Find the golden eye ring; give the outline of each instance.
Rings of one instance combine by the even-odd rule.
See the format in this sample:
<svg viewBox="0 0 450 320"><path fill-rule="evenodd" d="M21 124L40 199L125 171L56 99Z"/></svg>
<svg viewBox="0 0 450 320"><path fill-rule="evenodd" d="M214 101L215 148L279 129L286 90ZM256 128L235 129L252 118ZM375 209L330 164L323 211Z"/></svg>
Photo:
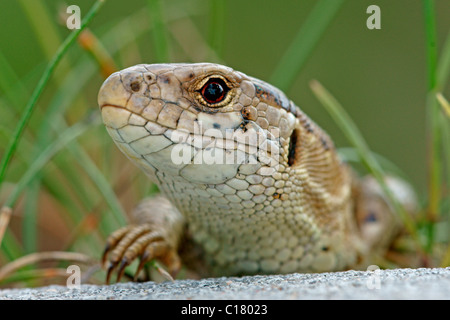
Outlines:
<svg viewBox="0 0 450 320"><path fill-rule="evenodd" d="M228 104L231 100L235 93L233 89L234 88L227 79L220 75L210 75L212 76L203 79L197 86L197 90L195 90L196 96L200 103L208 107L215 108L224 106Z"/></svg>

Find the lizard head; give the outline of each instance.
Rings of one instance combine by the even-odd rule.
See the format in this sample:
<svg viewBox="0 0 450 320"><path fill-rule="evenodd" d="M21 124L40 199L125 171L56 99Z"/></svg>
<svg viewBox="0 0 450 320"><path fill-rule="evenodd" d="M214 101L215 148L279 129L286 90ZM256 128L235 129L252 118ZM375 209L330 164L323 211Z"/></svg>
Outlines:
<svg viewBox="0 0 450 320"><path fill-rule="evenodd" d="M285 167L289 165L289 143L296 121L296 107L281 91L264 82L247 76L228 67L207 63L197 64L167 64L137 65L112 74L104 83L99 91L98 102L101 109L103 121L110 135L123 153L155 180L157 173L184 178L190 182L213 185L222 183L239 175L255 174L258 170L277 171L277 166Z"/></svg>

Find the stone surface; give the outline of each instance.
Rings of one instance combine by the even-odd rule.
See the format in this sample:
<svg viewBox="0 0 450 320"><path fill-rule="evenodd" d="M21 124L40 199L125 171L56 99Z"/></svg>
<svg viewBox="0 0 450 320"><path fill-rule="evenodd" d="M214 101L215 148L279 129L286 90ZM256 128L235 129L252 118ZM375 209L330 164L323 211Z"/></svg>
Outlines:
<svg viewBox="0 0 450 320"><path fill-rule="evenodd" d="M35 300L54 299L93 299L100 300L153 299L209 299L227 300L268 299L416 299L450 299L450 268L441 268L423 269L402 269L367 271L352 271L328 273L260 276L210 278L201 280L179 280L172 282L157 283L153 282L139 283L121 283L108 286L83 285L78 289L71 289L61 286L53 286L24 289L6 289L0 290L0 300L17 299Z"/></svg>

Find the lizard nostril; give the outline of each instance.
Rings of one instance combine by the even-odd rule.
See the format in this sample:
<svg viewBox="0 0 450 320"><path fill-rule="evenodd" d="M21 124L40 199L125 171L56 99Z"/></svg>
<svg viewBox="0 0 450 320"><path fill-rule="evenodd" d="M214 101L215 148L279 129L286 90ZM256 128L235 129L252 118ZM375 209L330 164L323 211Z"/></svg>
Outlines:
<svg viewBox="0 0 450 320"><path fill-rule="evenodd" d="M131 90L135 92L139 91L140 89L140 83L135 81L136 82L132 82L130 85Z"/></svg>

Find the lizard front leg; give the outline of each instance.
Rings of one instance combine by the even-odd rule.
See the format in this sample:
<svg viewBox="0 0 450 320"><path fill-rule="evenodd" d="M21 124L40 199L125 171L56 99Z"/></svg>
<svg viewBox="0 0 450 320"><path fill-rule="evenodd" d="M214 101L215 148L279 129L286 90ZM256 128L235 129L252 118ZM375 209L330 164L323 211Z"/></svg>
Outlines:
<svg viewBox="0 0 450 320"><path fill-rule="evenodd" d="M132 263L135 259L140 258L140 263L135 274L135 280L146 262L157 259L164 263L168 268L169 273L173 276L179 271L181 264L177 251L185 228L185 224L184 219L177 209L163 196L157 196L144 199L135 209L132 214L133 223L118 230L111 234L107 240L106 246L102 257L103 265L107 264L107 278L106 282L109 283L112 274L118 267L118 272L117 281L120 281L126 267Z"/></svg>

